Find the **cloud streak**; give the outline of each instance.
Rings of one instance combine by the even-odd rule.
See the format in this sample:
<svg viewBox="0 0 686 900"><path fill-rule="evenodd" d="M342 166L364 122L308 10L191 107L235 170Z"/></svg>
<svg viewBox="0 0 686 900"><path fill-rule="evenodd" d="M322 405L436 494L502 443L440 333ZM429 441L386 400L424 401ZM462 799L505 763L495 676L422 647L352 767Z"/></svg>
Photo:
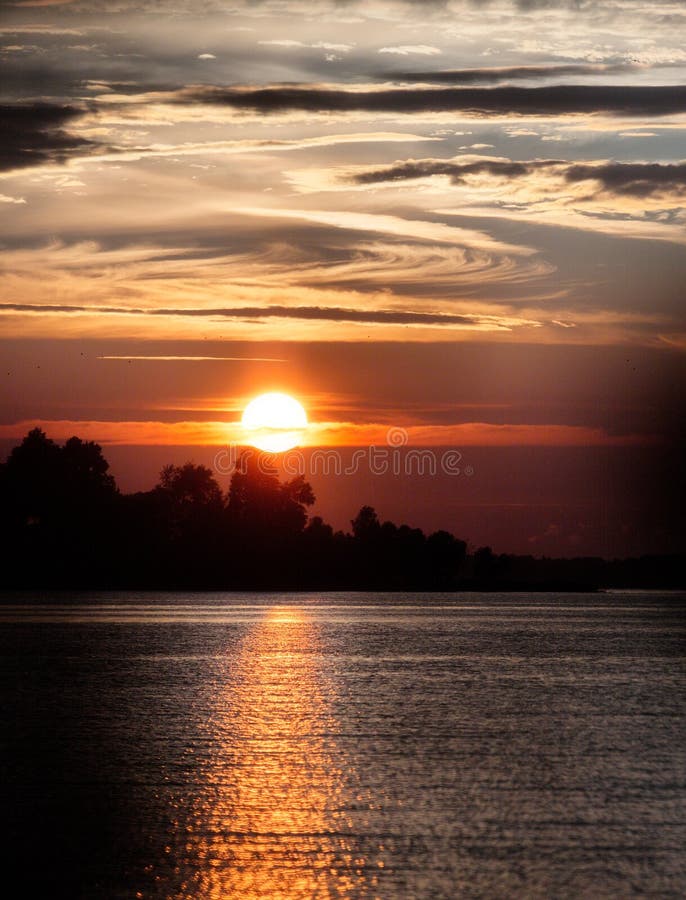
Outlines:
<svg viewBox="0 0 686 900"><path fill-rule="evenodd" d="M552 64L435 70L396 70L377 73L376 77L385 80L391 79L397 82L413 83L459 85L484 84L494 84L522 80L584 76L592 76L632 72L642 68L633 63L601 64L587 64L571 63L569 64Z"/></svg>
<svg viewBox="0 0 686 900"><path fill-rule="evenodd" d="M486 325L493 328L507 327L498 323L497 317L458 315L453 314L391 310L352 309L337 307L277 306L257 306L178 308L174 307L149 309L111 306L92 306L69 304L34 304L0 303L0 312L11 313L55 314L91 314L153 316L175 316L195 318L232 319L262 319L275 318L380 324L469 327Z"/></svg>
<svg viewBox="0 0 686 900"><path fill-rule="evenodd" d="M578 114L595 115L660 117L686 112L686 85L639 86L635 85L558 85L535 87L506 86L483 88L400 88L347 90L342 88L314 86L225 87L199 84L157 97L161 102L210 104L263 114L273 114L285 112L332 113L362 112L407 114L426 113L459 113L476 116L564 116Z"/></svg>

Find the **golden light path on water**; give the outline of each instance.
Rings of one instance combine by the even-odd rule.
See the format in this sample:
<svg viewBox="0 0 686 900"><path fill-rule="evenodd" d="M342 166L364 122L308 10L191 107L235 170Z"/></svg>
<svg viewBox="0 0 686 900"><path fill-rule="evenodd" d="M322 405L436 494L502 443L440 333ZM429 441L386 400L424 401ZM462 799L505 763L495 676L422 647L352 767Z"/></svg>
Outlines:
<svg viewBox="0 0 686 900"><path fill-rule="evenodd" d="M203 783L194 806L186 850L185 871L193 873L176 896L185 900L242 898L248 900L376 896L377 874L383 868L382 851L372 861L355 852L350 811L360 799L349 794L355 776L336 741L338 727L327 702L327 689L316 664L317 632L306 613L297 609L272 608L244 640L236 664L237 670L225 695L218 698L214 719L209 724L212 750L203 774Z"/></svg>

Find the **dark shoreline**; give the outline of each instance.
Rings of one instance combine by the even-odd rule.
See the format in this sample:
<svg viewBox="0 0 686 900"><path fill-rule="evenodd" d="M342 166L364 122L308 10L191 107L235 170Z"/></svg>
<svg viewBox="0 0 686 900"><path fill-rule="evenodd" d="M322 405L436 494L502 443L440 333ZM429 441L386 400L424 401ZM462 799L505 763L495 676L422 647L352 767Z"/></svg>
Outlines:
<svg viewBox="0 0 686 900"><path fill-rule="evenodd" d="M636 584L597 584L580 581L520 581L477 579L463 579L449 585L432 583L382 585L377 583L317 582L284 583L280 581L223 585L215 582L181 582L131 583L110 581L98 582L63 582L57 583L39 582L5 585L0 586L0 598L10 595L25 595L45 592L52 594L131 592L151 594L183 592L193 594L219 593L226 594L254 593L259 594L281 593L288 594L311 593L430 593L460 594L492 593L520 595L528 593L597 594L615 591L686 591L686 579L666 580Z"/></svg>
<svg viewBox="0 0 686 900"><path fill-rule="evenodd" d="M686 555L664 553L625 559L606 559L599 556L553 557L499 553L488 546L476 547L445 529L426 534L421 529L380 519L374 507L362 505L346 532L336 531L320 517L308 514L316 499L310 484L301 476L282 482L274 470L249 454L240 459L227 492L221 489L211 469L191 463L164 466L158 484L148 492L121 494L99 445L73 437L61 447L36 427L0 466L0 589L220 591L308 591L589 592L603 588L686 589Z"/></svg>

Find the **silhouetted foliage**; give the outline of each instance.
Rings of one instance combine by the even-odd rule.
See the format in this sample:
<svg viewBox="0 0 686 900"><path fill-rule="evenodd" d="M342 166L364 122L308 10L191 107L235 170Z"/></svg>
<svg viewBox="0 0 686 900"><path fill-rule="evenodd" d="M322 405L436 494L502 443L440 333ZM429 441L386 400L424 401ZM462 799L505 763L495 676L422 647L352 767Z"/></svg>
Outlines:
<svg viewBox="0 0 686 900"><path fill-rule="evenodd" d="M95 573L107 567L112 548L107 539L119 495L113 478L108 473L109 466L97 444L72 437L62 448L47 437L40 428L29 432L20 445L12 450L7 460L0 468L0 488L2 543L7 556L5 568L17 574L10 581L33 583L42 578L47 583L58 583L69 577L70 572L77 571L90 580Z"/></svg>
<svg viewBox="0 0 686 900"><path fill-rule="evenodd" d="M228 510L232 521L250 533L261 532L266 535L283 536L302 532L307 521L307 507L313 505L315 498L311 487L301 475L285 483L280 482L276 473L265 468L263 460L252 454L245 454L238 461L237 468L232 478L228 496Z"/></svg>
<svg viewBox="0 0 686 900"><path fill-rule="evenodd" d="M162 469L158 489L168 497L174 509L180 512L214 506L220 506L223 500L221 489L209 468L189 462L181 466L167 465Z"/></svg>
<svg viewBox="0 0 686 900"><path fill-rule="evenodd" d="M552 559L494 553L489 546L468 554L466 542L443 530L426 536L420 529L381 520L371 506L363 505L351 523L351 533L336 532L318 516L307 517L315 498L310 484L301 476L283 482L254 452L241 457L225 496L210 469L192 462L164 467L153 490L126 495L119 492L99 445L72 437L61 447L38 429L33 429L0 466L0 534L2 550L2 583L3 587L198 589L495 590L588 589L600 586L633 587L678 587L684 584L684 558L676 556L607 561L599 558Z"/></svg>
<svg viewBox="0 0 686 900"><path fill-rule="evenodd" d="M351 522L352 531L353 535L357 540L369 542L373 541L379 538L381 531L381 526L376 512L371 506L363 506L356 517Z"/></svg>

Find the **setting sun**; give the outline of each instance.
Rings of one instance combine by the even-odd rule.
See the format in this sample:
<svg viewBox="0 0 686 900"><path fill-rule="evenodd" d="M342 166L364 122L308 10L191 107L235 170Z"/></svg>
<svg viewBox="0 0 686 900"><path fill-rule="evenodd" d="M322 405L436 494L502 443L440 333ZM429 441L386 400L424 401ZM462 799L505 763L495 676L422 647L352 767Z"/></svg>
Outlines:
<svg viewBox="0 0 686 900"><path fill-rule="evenodd" d="M308 423L306 412L300 403L289 395L278 392L271 392L259 396L251 401L245 409L242 418L242 424L247 433L247 442L258 449L270 453L284 452L297 446L301 441Z"/></svg>

